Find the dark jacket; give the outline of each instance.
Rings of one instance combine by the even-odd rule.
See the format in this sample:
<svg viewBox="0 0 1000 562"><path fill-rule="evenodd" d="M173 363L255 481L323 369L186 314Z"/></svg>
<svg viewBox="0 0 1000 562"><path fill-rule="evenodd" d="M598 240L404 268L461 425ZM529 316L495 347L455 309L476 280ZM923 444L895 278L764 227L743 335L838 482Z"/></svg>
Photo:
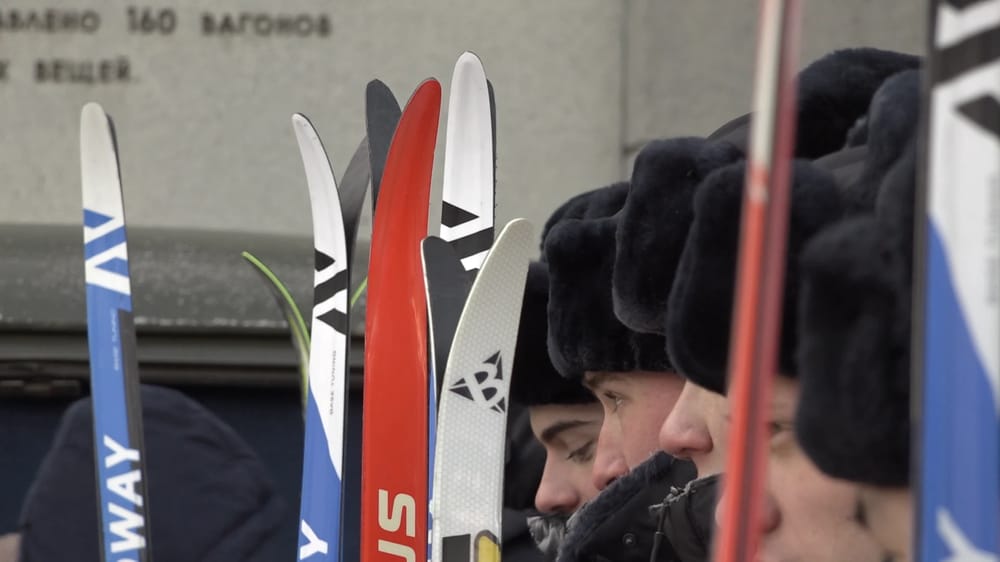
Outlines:
<svg viewBox="0 0 1000 562"><path fill-rule="evenodd" d="M672 487L682 487L695 476L694 467L689 462L681 461L663 453L659 453L613 483L594 499L579 510L570 521L568 530L557 557L557 562L648 562L652 553L657 523L649 507L660 503ZM655 561L677 562L681 560L667 541L661 541Z"/></svg>
<svg viewBox="0 0 1000 562"><path fill-rule="evenodd" d="M206 409L177 391L143 385L141 390L152 557L156 562L257 562L275 560L277 532L282 521L290 516L259 459L249 446L229 427ZM59 560L96 561L100 560L95 482L92 401L88 398L72 404L64 415L52 445L25 500L20 520L21 562L43 562Z"/></svg>
<svg viewBox="0 0 1000 562"><path fill-rule="evenodd" d="M714 475L692 481L682 488L674 488L661 503L650 510L657 521L657 539L654 545L654 557L656 549L664 542L668 543L682 562L702 562L708 560L712 541L719 475Z"/></svg>

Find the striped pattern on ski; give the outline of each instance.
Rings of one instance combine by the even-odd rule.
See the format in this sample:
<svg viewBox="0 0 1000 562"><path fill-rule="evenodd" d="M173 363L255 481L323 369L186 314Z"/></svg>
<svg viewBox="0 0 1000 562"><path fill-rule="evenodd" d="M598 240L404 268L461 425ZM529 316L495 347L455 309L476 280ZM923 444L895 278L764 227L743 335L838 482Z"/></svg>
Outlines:
<svg viewBox="0 0 1000 562"><path fill-rule="evenodd" d="M376 206L371 246L366 324L365 377L362 468L361 559L366 562L397 559L413 560L426 553L427 535L428 477L427 416L428 412L427 323L425 295L422 281L419 242L426 236L431 177L442 93L437 80L427 80L418 87L404 110L390 146Z"/></svg>
<svg viewBox="0 0 1000 562"><path fill-rule="evenodd" d="M996 229L1000 215L1000 0L932 0L925 161L923 177L922 250L923 268L915 268L924 292L917 292L915 323L914 365L921 396L916 452L920 450L919 473L917 546L920 560L1000 561L1000 269L1000 235Z"/></svg>
<svg viewBox="0 0 1000 562"><path fill-rule="evenodd" d="M433 514L433 560L444 562L470 562L474 560L499 560L507 400L527 268L533 249L533 229L527 221L518 218L505 227L485 261L471 289L457 329L442 391L435 456Z"/></svg>
<svg viewBox="0 0 1000 562"><path fill-rule="evenodd" d="M126 559L145 561L151 560L148 504L135 333L132 308L125 221L118 158L113 124L99 104L89 103L82 109L80 137L87 320L94 416L95 460L99 491L98 495L102 561Z"/></svg>
<svg viewBox="0 0 1000 562"><path fill-rule="evenodd" d="M741 222L740 246L730 348L729 397L732 419L726 465L726 491L722 499L723 518L717 538L714 559L718 562L744 562L755 559L760 539L763 489L767 462L767 414L771 401L772 380L776 369L781 317L790 187L790 168L795 129L795 77L801 20L799 0L760 0L760 5L750 149Z"/></svg>
<svg viewBox="0 0 1000 562"><path fill-rule="evenodd" d="M347 354L349 341L348 299L349 259L345 228L335 178L320 138L306 117L295 113L292 123L304 167L310 194L313 224L315 268L308 383L300 512L298 560L336 560L340 558L345 419L348 370Z"/></svg>

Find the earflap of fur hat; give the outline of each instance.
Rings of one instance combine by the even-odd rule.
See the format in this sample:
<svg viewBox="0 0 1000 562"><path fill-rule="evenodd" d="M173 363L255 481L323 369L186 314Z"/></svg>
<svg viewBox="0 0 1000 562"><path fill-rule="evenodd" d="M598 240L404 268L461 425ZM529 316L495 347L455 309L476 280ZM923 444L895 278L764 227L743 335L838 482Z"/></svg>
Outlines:
<svg viewBox="0 0 1000 562"><path fill-rule="evenodd" d="M919 67L921 61L917 56L870 48L856 48L835 51L815 61L800 72L798 79L798 113L795 155L800 158L814 159L842 148L851 129L868 111L873 95L886 79L902 71Z"/></svg>
<svg viewBox="0 0 1000 562"><path fill-rule="evenodd" d="M834 477L883 486L903 486L908 483L910 447L909 442L909 287L904 274L904 259L884 226L869 216L842 221L813 239L802 256L802 290L799 303L799 338L800 396L795 427L801 446L820 469Z"/></svg>
<svg viewBox="0 0 1000 562"><path fill-rule="evenodd" d="M669 355L679 372L701 386L724 394L739 243L739 232L744 183L745 163L737 163L715 171L698 187L694 200L695 218L685 246L676 280L669 297L666 330ZM797 258L804 244L819 230L843 216L840 194L831 174L805 161L794 161L793 166L793 181L791 193L781 336L778 365L781 375L795 376L795 308L798 286Z"/></svg>
<svg viewBox="0 0 1000 562"><path fill-rule="evenodd" d="M631 186L618 223L613 285L614 309L618 318L631 329L639 332L663 334L667 299L693 215L692 201L695 188L710 171L743 158L742 152L732 145L708 141L700 138L687 137L674 139L651 141L637 156L632 175Z"/></svg>
<svg viewBox="0 0 1000 562"><path fill-rule="evenodd" d="M568 220L555 226L546 240L545 251L550 268L550 285L548 311L548 350L554 366L563 376L572 377L586 371L630 372L635 370L658 371L672 371L662 338L649 334L638 334L628 329L615 317L612 304L611 285L618 215L604 218Z"/></svg>
<svg viewBox="0 0 1000 562"><path fill-rule="evenodd" d="M525 406L552 404L579 404L595 402L597 398L579 382L582 374L565 379L556 371L549 357L547 346L547 310L549 283L548 266L540 262L532 262L528 270L512 373L510 394L513 400Z"/></svg>

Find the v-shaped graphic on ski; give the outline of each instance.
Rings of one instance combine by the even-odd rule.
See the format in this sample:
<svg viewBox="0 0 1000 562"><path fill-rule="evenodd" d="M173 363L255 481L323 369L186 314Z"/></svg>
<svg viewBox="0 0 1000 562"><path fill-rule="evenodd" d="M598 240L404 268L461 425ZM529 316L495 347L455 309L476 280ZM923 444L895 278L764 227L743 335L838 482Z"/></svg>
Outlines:
<svg viewBox="0 0 1000 562"><path fill-rule="evenodd" d="M362 463L361 557L363 561L410 559L425 555L427 536L428 438L427 317L419 248L427 232L427 216L441 96L440 84L428 79L417 88L402 114L390 146L376 206L371 246L366 323L365 379Z"/></svg>

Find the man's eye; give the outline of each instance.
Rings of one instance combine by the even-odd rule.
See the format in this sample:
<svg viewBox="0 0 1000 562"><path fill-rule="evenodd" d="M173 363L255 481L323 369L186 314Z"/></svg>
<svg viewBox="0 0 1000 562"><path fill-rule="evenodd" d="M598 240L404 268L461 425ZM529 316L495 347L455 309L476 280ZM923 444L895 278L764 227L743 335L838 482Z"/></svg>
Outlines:
<svg viewBox="0 0 1000 562"><path fill-rule="evenodd" d="M588 441L586 444L570 452L567 456L567 460L573 461L582 464L589 462L593 457L593 441Z"/></svg>
<svg viewBox="0 0 1000 562"><path fill-rule="evenodd" d="M621 405L623 401L622 397L616 393L609 391L604 391L603 395L605 399L611 406L612 412L616 411Z"/></svg>

